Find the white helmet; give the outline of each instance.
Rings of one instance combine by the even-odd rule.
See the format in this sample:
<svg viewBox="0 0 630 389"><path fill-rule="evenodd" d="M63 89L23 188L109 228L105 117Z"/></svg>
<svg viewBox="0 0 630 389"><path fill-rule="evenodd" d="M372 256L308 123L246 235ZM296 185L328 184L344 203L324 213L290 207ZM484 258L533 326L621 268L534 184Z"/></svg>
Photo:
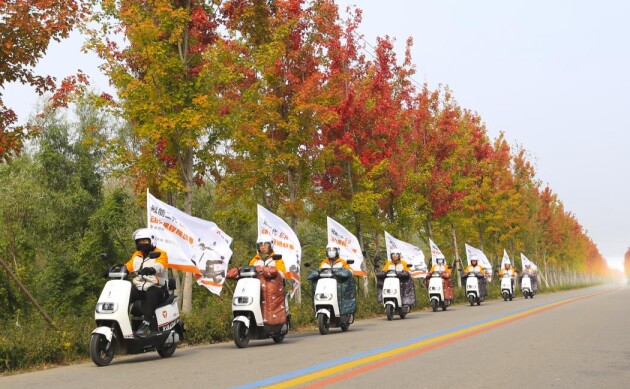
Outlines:
<svg viewBox="0 0 630 389"><path fill-rule="evenodd" d="M270 235L266 234L261 234L257 236L256 247L259 253L260 251L260 245L266 243L270 244L270 251L273 251L274 247L273 239Z"/></svg>
<svg viewBox="0 0 630 389"><path fill-rule="evenodd" d="M132 235L133 240L136 242L136 249L142 251L147 252L152 250L155 248L156 238L154 233L151 229L147 228L142 228L135 231ZM149 244L139 244L138 241L142 239L149 239Z"/></svg>
<svg viewBox="0 0 630 389"><path fill-rule="evenodd" d="M400 249L396 248L393 248L390 252L390 258L393 259L393 255L396 254L400 255L399 256L399 259L401 259L401 253Z"/></svg>
<svg viewBox="0 0 630 389"><path fill-rule="evenodd" d="M327 257L331 259L335 259L339 257L340 249L340 247L338 245L330 243L326 248L326 253Z"/></svg>
<svg viewBox="0 0 630 389"><path fill-rule="evenodd" d="M135 231L132 235L132 239L135 241L141 239L150 239L153 244L155 240L155 236L152 230L148 228L140 228Z"/></svg>

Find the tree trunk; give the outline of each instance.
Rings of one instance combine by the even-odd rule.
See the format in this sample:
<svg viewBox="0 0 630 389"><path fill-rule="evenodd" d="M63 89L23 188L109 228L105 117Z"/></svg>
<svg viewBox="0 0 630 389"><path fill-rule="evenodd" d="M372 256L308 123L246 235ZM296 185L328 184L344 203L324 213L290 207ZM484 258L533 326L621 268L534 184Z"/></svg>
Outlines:
<svg viewBox="0 0 630 389"><path fill-rule="evenodd" d="M451 224L451 230L453 242L454 251L455 257L455 261L457 268L457 278L458 286L462 288L462 280L461 275L463 271L463 266L459 255L457 243L456 233L455 229L454 224Z"/></svg>
<svg viewBox="0 0 630 389"><path fill-rule="evenodd" d="M186 190L184 204L184 210L187 214L192 215L193 176L193 151L189 148L184 151L184 157L182 173L183 173ZM185 272L183 283L183 292L182 313L187 314L191 312L192 308L192 299L193 277L191 272Z"/></svg>
<svg viewBox="0 0 630 389"><path fill-rule="evenodd" d="M10 277L11 277L20 289L33 304L42 316L54 330L58 331L58 329L55 325L53 321L50 317L41 306L35 298L28 290L26 287L13 272L4 261L0 257L0 266L2 266Z"/></svg>

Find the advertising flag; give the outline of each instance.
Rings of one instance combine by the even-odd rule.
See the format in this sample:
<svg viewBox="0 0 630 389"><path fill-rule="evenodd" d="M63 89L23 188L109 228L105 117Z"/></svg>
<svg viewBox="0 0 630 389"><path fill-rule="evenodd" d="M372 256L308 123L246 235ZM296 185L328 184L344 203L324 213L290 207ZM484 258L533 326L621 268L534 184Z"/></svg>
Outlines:
<svg viewBox="0 0 630 389"><path fill-rule="evenodd" d="M433 265L437 264L437 260L440 259L444 259L445 261L445 257L436 244L430 239L429 238L429 242L431 251L431 259L432 257L431 265Z"/></svg>
<svg viewBox="0 0 630 389"><path fill-rule="evenodd" d="M290 294L293 298L295 291L299 289L300 281L301 245L295 233L285 221L259 204L257 207L258 227L258 233L268 235L272 237L274 241L274 253L281 255L287 269L286 278L291 288Z"/></svg>
<svg viewBox="0 0 630 389"><path fill-rule="evenodd" d="M536 264L535 264L530 260L522 253L521 254L522 269L526 268L525 267L528 263L533 270L537 270L538 269Z"/></svg>
<svg viewBox="0 0 630 389"><path fill-rule="evenodd" d="M211 293L220 294L224 282L227 269L232 253L230 246L232 238L223 231L214 223L190 215L157 199L147 191L148 226L156 235L157 242L156 246L167 252L169 262L168 267L193 273L197 283L206 287Z"/></svg>
<svg viewBox="0 0 630 389"><path fill-rule="evenodd" d="M401 253L401 259L407 263L411 269L411 276L414 278L424 278L427 274L427 266L425 263L425 257L423 252L418 247L395 238L386 231L384 231L387 254L387 259L391 258L391 249L399 249Z"/></svg>
<svg viewBox="0 0 630 389"><path fill-rule="evenodd" d="M484 253L480 250L472 246L465 244L467 259L469 266L471 261L471 257L475 256L477 259L480 266L483 267L487 274L491 279L492 275L492 266L490 262Z"/></svg>
<svg viewBox="0 0 630 389"><path fill-rule="evenodd" d="M328 244L337 244L340 248L340 258L347 260L354 260L354 263L350 265L355 276L362 276L366 277L367 275L364 259L358 239L343 226L330 217L327 217L328 240Z"/></svg>

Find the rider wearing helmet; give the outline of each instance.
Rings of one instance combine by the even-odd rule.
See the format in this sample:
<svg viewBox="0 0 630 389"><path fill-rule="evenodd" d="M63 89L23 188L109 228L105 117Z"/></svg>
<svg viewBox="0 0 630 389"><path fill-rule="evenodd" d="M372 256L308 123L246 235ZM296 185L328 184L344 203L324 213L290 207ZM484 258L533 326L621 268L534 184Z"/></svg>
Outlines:
<svg viewBox="0 0 630 389"><path fill-rule="evenodd" d="M508 274L512 277L515 277L517 274L516 270L510 266L512 265L508 262L507 261L504 265L504 268L499 271L499 277L501 277L505 274L507 273Z"/></svg>
<svg viewBox="0 0 630 389"><path fill-rule="evenodd" d="M520 276L519 277L519 281L522 280L522 276L526 274L530 276L532 284L532 289L535 293L538 289L538 288L537 270L528 263L526 263L525 266L522 271L522 275Z"/></svg>
<svg viewBox="0 0 630 389"><path fill-rule="evenodd" d="M517 275L517 271L513 268L509 262L504 263L504 268L502 268L499 272L499 277L503 277L505 275L503 274L508 274L511 278L511 285L514 289L515 279Z"/></svg>
<svg viewBox="0 0 630 389"><path fill-rule="evenodd" d="M154 312L161 300L165 298L167 293L164 287L167 285L168 275L167 269L168 259L166 252L155 247L156 239L154 233L149 228L142 228L135 231L133 236L136 246L136 251L132 254L131 258L125 265L129 272L136 272L137 276L132 281L135 287L131 289L131 294L130 301L144 300L141 308L143 315L143 322L136 332L137 336L147 336L150 332L150 322Z"/></svg>
<svg viewBox="0 0 630 389"><path fill-rule="evenodd" d="M437 272L441 273L445 271L449 273L450 274L452 274L452 269L449 265L445 263L445 259L443 258L438 258L431 268L429 272L429 274L434 273L432 272Z"/></svg>
<svg viewBox="0 0 630 389"><path fill-rule="evenodd" d="M266 234L260 234L257 239L256 243L257 253L249 262L249 266L273 267L278 270L283 278L285 277L286 269L284 262L281 258L277 259L273 258L274 254L273 249L274 244L272 237Z"/></svg>
<svg viewBox="0 0 630 389"><path fill-rule="evenodd" d="M487 296L486 281L486 275L487 275L485 270L482 266L478 264L478 259L476 255L472 255L470 258L470 264L465 268L464 273L464 277L466 277L468 273L476 273L481 277L478 277L479 281L479 288L480 292L483 297Z"/></svg>
<svg viewBox="0 0 630 389"><path fill-rule="evenodd" d="M386 272L390 270L411 272L411 270L406 262L401 259L401 250L395 248L390 251L390 260L386 263L382 269L382 271Z"/></svg>
<svg viewBox="0 0 630 389"><path fill-rule="evenodd" d="M474 255L472 255L470 260L470 264L465 268L464 272L465 274L471 272L478 273L485 276L486 274L485 269L481 266L478 263L478 258Z"/></svg>
<svg viewBox="0 0 630 389"><path fill-rule="evenodd" d="M343 268L353 271L347 262L347 261L340 258L340 247L335 244L329 244L326 248L326 254L327 258L322 261L318 269L334 268L332 269Z"/></svg>

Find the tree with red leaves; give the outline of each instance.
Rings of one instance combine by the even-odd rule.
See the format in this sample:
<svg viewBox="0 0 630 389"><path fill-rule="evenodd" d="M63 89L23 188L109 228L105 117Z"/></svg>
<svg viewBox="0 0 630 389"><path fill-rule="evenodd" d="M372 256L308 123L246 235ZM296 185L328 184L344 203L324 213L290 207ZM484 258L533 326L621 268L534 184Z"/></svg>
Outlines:
<svg viewBox="0 0 630 389"><path fill-rule="evenodd" d="M51 40L58 41L67 37L72 29L80 23L87 16L89 9L87 0L8 0L0 2L0 61L0 90L6 83L17 82L33 86L38 94L55 89L55 79L49 76L35 74L33 68L45 53ZM9 161L13 155L19 155L24 141L29 135L29 131L23 127L14 127L18 119L14 111L5 106L0 92L0 161ZM71 86L73 81L86 82L82 75L68 80L61 90L66 90Z"/></svg>

